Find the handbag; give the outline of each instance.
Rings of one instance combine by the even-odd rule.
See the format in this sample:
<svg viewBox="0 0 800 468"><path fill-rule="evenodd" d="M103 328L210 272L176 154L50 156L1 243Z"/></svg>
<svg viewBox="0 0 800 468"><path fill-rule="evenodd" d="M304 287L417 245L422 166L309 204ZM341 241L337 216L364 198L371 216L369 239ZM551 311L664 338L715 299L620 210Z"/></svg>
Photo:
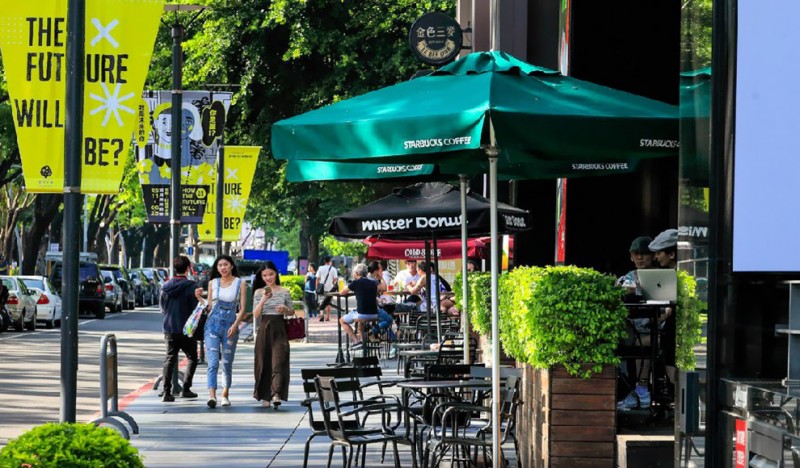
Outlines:
<svg viewBox="0 0 800 468"><path fill-rule="evenodd" d="M291 318L287 318L284 322L286 327L287 336L289 340L298 339L302 339L306 337L305 330L305 319L302 317L295 317Z"/></svg>
<svg viewBox="0 0 800 468"><path fill-rule="evenodd" d="M328 270L324 280L318 284L317 289L316 287L316 292L318 296L324 296L325 292L325 285L333 267L331 265Z"/></svg>
<svg viewBox="0 0 800 468"><path fill-rule="evenodd" d="M189 337L194 337L198 330L202 329L204 325L206 314L206 304L203 302L197 304L197 305L185 323L183 329L183 334Z"/></svg>

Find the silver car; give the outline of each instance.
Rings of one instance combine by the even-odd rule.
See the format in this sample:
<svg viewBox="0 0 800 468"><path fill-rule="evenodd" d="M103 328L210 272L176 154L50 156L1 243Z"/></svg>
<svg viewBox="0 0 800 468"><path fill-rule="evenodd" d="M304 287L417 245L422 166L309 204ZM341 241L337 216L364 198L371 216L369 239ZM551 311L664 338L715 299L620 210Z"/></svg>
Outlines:
<svg viewBox="0 0 800 468"><path fill-rule="evenodd" d="M33 291L29 290L19 278L12 276L0 276L0 280L5 285L8 290L9 296L5 306L12 319L12 325L16 331L22 331L23 327L28 330L36 330L36 316L37 312L36 295Z"/></svg>
<svg viewBox="0 0 800 468"><path fill-rule="evenodd" d="M47 278L43 276L17 276L28 288L36 294L37 312L37 321L45 323L46 328L52 328L60 325L62 314L62 301L55 289Z"/></svg>
<svg viewBox="0 0 800 468"><path fill-rule="evenodd" d="M121 312L123 309L124 293L123 289L117 281L113 272L109 270L100 270L103 277L105 297L105 306L108 307L110 312Z"/></svg>

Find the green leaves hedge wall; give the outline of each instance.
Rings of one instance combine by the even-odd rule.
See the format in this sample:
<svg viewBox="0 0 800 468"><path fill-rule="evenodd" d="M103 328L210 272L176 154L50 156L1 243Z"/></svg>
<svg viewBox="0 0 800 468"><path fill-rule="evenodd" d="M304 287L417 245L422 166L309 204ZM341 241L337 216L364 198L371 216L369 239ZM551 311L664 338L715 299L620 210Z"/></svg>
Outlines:
<svg viewBox="0 0 800 468"><path fill-rule="evenodd" d="M678 270L678 290L676 308L676 367L685 370L693 370L696 366L694 347L701 341L701 313L706 310L707 304L700 300L696 291L696 282L693 276L684 271Z"/></svg>

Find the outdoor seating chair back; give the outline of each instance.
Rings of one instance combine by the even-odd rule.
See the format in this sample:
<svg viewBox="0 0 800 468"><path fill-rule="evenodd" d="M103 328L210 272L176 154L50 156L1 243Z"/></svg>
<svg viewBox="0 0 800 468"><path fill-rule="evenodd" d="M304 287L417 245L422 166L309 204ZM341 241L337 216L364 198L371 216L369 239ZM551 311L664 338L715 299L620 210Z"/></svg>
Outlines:
<svg viewBox="0 0 800 468"><path fill-rule="evenodd" d="M391 443L393 448L394 462L396 468L400 467L399 455L397 443L402 442L404 438L395 434L390 428L383 424L381 430L373 431L363 426L359 414L364 411L376 411L380 406L380 411L384 412L400 411L399 405L387 405L380 403L369 405L362 402L343 402L340 397L341 386L342 382L346 388L349 384L348 380L343 382L333 377L318 377L314 379L317 395L322 413L325 429L332 442L329 449L328 462L329 467L335 447L339 446L343 448L344 466L348 467L352 466L354 456L353 447L365 447L366 445L378 443L382 444ZM366 453L362 450L361 457L363 467ZM389 417L381 417L382 424L388 421Z"/></svg>

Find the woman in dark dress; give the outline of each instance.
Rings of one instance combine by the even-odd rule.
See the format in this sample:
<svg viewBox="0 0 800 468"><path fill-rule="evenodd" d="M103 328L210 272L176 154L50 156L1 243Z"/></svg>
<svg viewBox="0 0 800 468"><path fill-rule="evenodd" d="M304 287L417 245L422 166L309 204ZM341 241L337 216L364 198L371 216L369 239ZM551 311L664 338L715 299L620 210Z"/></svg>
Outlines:
<svg viewBox="0 0 800 468"><path fill-rule="evenodd" d="M263 267L256 272L253 282L254 296L253 302L254 306L253 311L258 328L255 346L255 364L254 368L255 380L254 398L262 402L262 406L277 409L282 400L288 400L290 351L284 316L294 314L289 290L281 286L279 273L274 263L267 260ZM266 293L271 289L271 295Z"/></svg>

